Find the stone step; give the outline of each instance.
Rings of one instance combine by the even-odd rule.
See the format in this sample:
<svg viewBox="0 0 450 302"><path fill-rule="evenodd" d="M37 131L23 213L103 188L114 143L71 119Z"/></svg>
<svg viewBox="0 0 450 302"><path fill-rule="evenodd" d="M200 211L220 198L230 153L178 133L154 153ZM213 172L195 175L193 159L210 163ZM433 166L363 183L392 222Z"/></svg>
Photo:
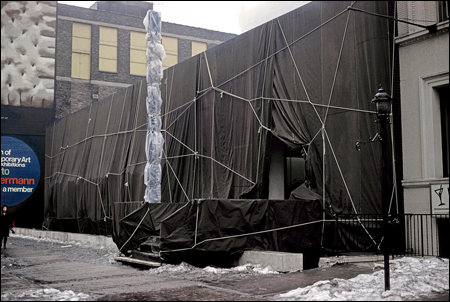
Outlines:
<svg viewBox="0 0 450 302"><path fill-rule="evenodd" d="M291 253L272 251L268 251L252 250L250 251L244 251L244 252L235 265L244 265L250 263L255 264L259 264L269 266L273 269L280 272L288 272L303 271L303 253Z"/></svg>
<svg viewBox="0 0 450 302"><path fill-rule="evenodd" d="M116 261L129 263L134 264L142 265L152 267L158 267L162 266L162 263L158 262L150 261L143 260L130 257L125 257L117 256L113 258L116 260Z"/></svg>
<svg viewBox="0 0 450 302"><path fill-rule="evenodd" d="M150 252L145 252L136 250L132 250L131 253L131 258L139 259L141 260L148 261L161 262L161 260L158 253Z"/></svg>

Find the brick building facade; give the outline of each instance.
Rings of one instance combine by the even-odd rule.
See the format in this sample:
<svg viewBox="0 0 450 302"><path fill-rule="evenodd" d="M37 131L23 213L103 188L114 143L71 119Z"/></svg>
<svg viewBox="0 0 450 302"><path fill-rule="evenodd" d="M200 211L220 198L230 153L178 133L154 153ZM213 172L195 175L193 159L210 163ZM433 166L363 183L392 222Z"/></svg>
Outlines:
<svg viewBox="0 0 450 302"><path fill-rule="evenodd" d="M111 5L102 5L106 1L99 1L89 9L62 4L58 4L57 11L58 16L56 49L55 118L61 118L88 105L93 101L103 98L115 92L117 88L127 87L139 80L145 79L145 75L135 75L130 72L130 54L131 32L145 34L142 14L153 7L152 3L131 1L114 1L115 7ZM194 45L204 45L205 50L237 36L233 34L165 22L162 23L163 46L166 39L176 46L175 52L176 56L172 58L171 65L182 61L192 56ZM74 76L72 71L73 33L74 24L81 24L90 26L89 74L88 78L81 78ZM117 30L117 67L116 72L104 71L99 70L100 27ZM131 13L125 14L130 8L134 8ZM141 7L146 4L149 7ZM100 10L100 8L110 10Z"/></svg>

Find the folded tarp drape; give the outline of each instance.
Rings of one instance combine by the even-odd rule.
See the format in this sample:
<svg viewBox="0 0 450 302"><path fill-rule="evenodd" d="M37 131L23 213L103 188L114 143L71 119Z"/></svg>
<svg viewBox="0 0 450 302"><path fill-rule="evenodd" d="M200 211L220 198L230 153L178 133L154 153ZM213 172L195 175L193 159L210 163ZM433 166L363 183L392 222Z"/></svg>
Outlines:
<svg viewBox="0 0 450 302"><path fill-rule="evenodd" d="M220 200L246 198L252 200L268 198L270 164L272 153L271 144L276 137L289 148L303 148L306 154L307 169L312 191L325 199L326 210L341 213L381 213L381 147L379 143L367 144L357 153L354 144L359 140L367 140L378 132L372 99L381 83L389 94L391 87L390 44L391 32L387 19L348 10L349 6L388 16L389 1L327 2L314 1L165 70L161 88L163 101L162 114L162 132L165 140L162 164L162 203L185 203L201 199ZM46 184L45 213L47 226L72 231L118 235L119 220L140 206L144 195L143 173L145 165L146 93L144 80L49 125L46 136ZM216 214L229 208L212 208L213 202L202 210ZM214 248L215 242L209 242L203 246ZM193 238L185 238L188 247ZM254 201L259 206L248 210L258 210L262 205ZM278 238L271 238L276 246Z"/></svg>

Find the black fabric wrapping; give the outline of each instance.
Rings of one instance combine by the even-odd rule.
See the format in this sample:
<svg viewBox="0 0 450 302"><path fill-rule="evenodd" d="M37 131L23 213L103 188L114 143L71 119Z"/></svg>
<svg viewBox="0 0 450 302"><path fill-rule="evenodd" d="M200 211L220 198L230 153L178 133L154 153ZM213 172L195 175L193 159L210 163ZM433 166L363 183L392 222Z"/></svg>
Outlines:
<svg viewBox="0 0 450 302"><path fill-rule="evenodd" d="M268 198L271 141L276 137L292 148L304 147L307 152L307 166L312 191L326 201L327 210L338 213L381 213L381 144L366 144L359 153L355 149L356 140L367 140L379 131L375 114L347 109L374 111L376 107L370 102L381 83L390 94L389 38L391 34L385 19L348 10L351 1L325 2L315 1L310 3L165 70L161 86L164 147L162 166L162 203L182 204L202 199L213 200L200 206L211 217L226 215L226 211L245 211L247 225L223 225L221 221L214 221L215 230L201 229L198 240L230 233L234 227L236 233L258 230L261 225L271 226L302 222L302 216L291 216L289 211L279 212L263 199ZM146 107L146 82L142 81L48 126L46 138L46 168L45 225L50 228L86 233L113 235L119 246L123 244L135 225L120 220L140 207L144 194L143 172L145 167ZM166 237L163 245L168 248L191 246L192 215L190 206L173 214L174 223L167 218L160 229ZM237 251L246 246L278 249L282 231L277 236L241 237L235 242L209 242L198 248ZM354 7L383 15L388 15L388 1L362 1L354 3ZM298 246L285 234L283 248L296 250ZM178 221L189 221L189 229L178 229ZM143 235L126 248L133 248L147 236ZM229 200L236 208L229 208L217 201ZM286 201L286 207L300 207L306 203L292 204ZM272 213L263 217L257 213ZM145 230L154 233L150 227Z"/></svg>

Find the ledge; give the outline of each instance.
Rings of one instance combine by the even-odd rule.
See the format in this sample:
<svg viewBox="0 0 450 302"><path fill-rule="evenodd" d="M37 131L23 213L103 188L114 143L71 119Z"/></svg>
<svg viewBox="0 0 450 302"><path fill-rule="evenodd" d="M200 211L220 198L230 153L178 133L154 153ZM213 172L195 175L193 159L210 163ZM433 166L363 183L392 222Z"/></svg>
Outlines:
<svg viewBox="0 0 450 302"><path fill-rule="evenodd" d="M404 46L425 40L432 37L442 35L449 32L449 22L448 20L437 24L437 32L432 34L431 34L425 29L398 37L395 38L395 43L399 44L399 46Z"/></svg>
<svg viewBox="0 0 450 302"><path fill-rule="evenodd" d="M408 180L404 180L403 179L402 184L404 188L429 188L430 185L439 184L448 184L449 182L449 178L435 178L433 179L428 179Z"/></svg>

